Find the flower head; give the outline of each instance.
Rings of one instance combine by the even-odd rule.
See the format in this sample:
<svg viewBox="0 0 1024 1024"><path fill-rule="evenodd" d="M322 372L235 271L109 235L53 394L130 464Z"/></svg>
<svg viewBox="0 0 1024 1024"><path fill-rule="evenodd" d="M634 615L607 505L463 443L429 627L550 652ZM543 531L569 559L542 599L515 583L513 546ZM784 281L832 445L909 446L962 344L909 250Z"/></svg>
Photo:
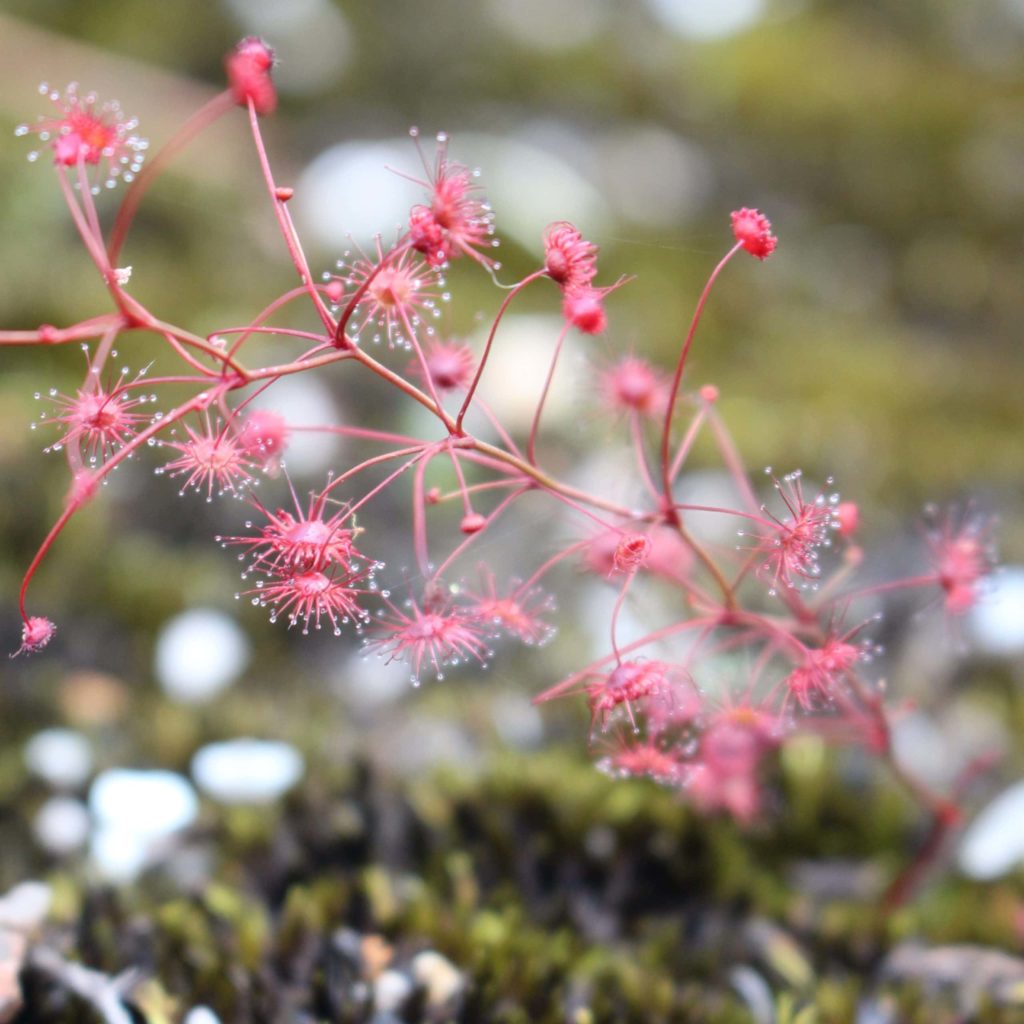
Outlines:
<svg viewBox="0 0 1024 1024"><path fill-rule="evenodd" d="M56 625L46 617L38 616L30 616L23 622L21 647L10 656L14 657L24 653L33 653L43 649L50 642L56 631Z"/></svg>
<svg viewBox="0 0 1024 1024"><path fill-rule="evenodd" d="M352 315L354 337L371 325L379 330L389 345L409 345L411 336L420 325L425 315L436 314L437 302L442 296L436 287L438 279L436 273L406 249L396 256L393 252L385 254L378 238L376 257L372 259L364 255L354 261L346 268L344 262L338 265L346 270L339 281L360 296Z"/></svg>
<svg viewBox="0 0 1024 1024"><path fill-rule="evenodd" d="M604 297L607 290L584 286L565 293L562 308L563 316L567 322L585 334L594 335L602 333L607 325L607 315L604 308Z"/></svg>
<svg viewBox="0 0 1024 1024"><path fill-rule="evenodd" d="M732 230L736 240L750 254L760 259L764 260L775 251L777 244L777 237L771 234L771 224L767 217L755 209L742 208L731 213Z"/></svg>
<svg viewBox="0 0 1024 1024"><path fill-rule="evenodd" d="M709 718L704 727L697 751L685 779L684 790L701 809L707 811L723 810L742 822L749 822L757 815L761 805L760 769L764 756L777 744L779 737L776 719L757 707L746 703L723 708Z"/></svg>
<svg viewBox="0 0 1024 1024"><path fill-rule="evenodd" d="M861 660L869 660L878 648L869 641L853 642L855 637L868 623L863 623L841 635L830 629L826 639L820 648L810 648L806 650L803 663L794 668L784 680L784 686L804 711L812 711L823 705L832 703L843 686L845 678Z"/></svg>
<svg viewBox="0 0 1024 1024"><path fill-rule="evenodd" d="M79 389L73 397L57 394L55 389L50 393L59 410L56 415L44 417L40 422L58 426L63 432L60 438L48 447L46 451L55 451L73 445L80 445L86 457L92 462L104 460L133 437L141 427L151 419L148 415L134 411L149 401L146 395L130 393L120 382L112 388Z"/></svg>
<svg viewBox="0 0 1024 1024"><path fill-rule="evenodd" d="M676 784L681 780L684 768L683 761L675 747L663 744L656 736L640 736L631 728L627 726L616 729L600 745L605 751L596 763L597 769L614 779L645 778L664 784Z"/></svg>
<svg viewBox="0 0 1024 1024"><path fill-rule="evenodd" d="M462 165L449 161L447 153L448 137L444 132L437 135L437 149L433 166L424 161L427 179L417 181L429 191L429 202L414 207L410 214L409 240L413 249L423 254L430 266L439 267L460 255L466 255L487 267L495 267L495 261L480 250L495 246L493 238L493 217L489 206L476 195L478 189L472 172ZM414 129L413 138L419 135Z"/></svg>
<svg viewBox="0 0 1024 1024"><path fill-rule="evenodd" d="M549 277L567 292L589 286L596 275L598 247L585 239L573 225L564 221L551 224L545 232L545 269Z"/></svg>
<svg viewBox="0 0 1024 1024"><path fill-rule="evenodd" d="M645 416L658 416L664 409L667 398L667 383L662 375L644 359L631 354L622 357L616 362L602 371L600 377L600 388L602 396L609 407L617 411L635 413Z"/></svg>
<svg viewBox="0 0 1024 1024"><path fill-rule="evenodd" d="M253 596L253 602L263 607L271 606L270 620L273 624L282 613L287 616L290 629L301 622L303 635L308 635L311 625L319 631L324 620L330 622L335 635L340 635L342 626L354 620L358 623L366 622L370 614L358 604L361 596L375 591L372 582L375 566L337 575L333 567L324 573L315 569L258 582L255 588L244 593Z"/></svg>
<svg viewBox="0 0 1024 1024"><path fill-rule="evenodd" d="M646 562L652 547L650 539L645 534L635 533L627 533L622 535L615 549L613 557L613 565L615 570L621 573L632 574L642 567Z"/></svg>
<svg viewBox="0 0 1024 1024"><path fill-rule="evenodd" d="M592 719L601 719L602 728L607 728L610 716L620 708L624 709L631 725L636 729L636 711L634 705L671 688L668 678L669 666L659 661L630 660L619 663L610 673L600 675L585 687L590 703Z"/></svg>
<svg viewBox="0 0 1024 1024"><path fill-rule="evenodd" d="M552 598L537 587L523 588L522 584L513 583L505 594L499 593L493 573L484 572L482 592L467 592L467 613L481 624L494 628L531 646L546 643L554 633L554 628L541 617L553 609Z"/></svg>
<svg viewBox="0 0 1024 1024"><path fill-rule="evenodd" d="M476 358L471 347L465 343L452 340L446 341L434 337L427 340L423 347L423 356L431 381L438 392L451 392L468 388L472 381L476 367ZM414 376L422 379L424 375L420 360L413 360L410 364L409 372Z"/></svg>
<svg viewBox="0 0 1024 1024"><path fill-rule="evenodd" d="M273 411L258 409L248 414L242 421L237 434L238 441L245 453L252 458L262 460L264 467L270 467L278 464L287 444L288 434L288 425L284 417Z"/></svg>
<svg viewBox="0 0 1024 1024"><path fill-rule="evenodd" d="M406 603L405 610L400 609L385 598L389 611L379 619L375 626L376 635L366 643L367 648L385 656L388 662L398 659L409 661L414 685L419 684L424 664L432 666L437 679L443 679L443 668L472 658L484 665L491 653L485 639L486 632L479 619L434 593L428 595L421 606L410 598Z"/></svg>
<svg viewBox="0 0 1024 1024"><path fill-rule="evenodd" d="M279 508L273 513L254 498L251 502L267 520L257 535L216 538L223 544L245 546L253 559L249 570L275 576L290 576L313 572L326 572L334 566L347 572L352 570L356 562L366 559L356 548L354 541L359 531L354 525L346 526L352 515L347 505L333 508L328 489L318 493L311 493L308 505L304 511L300 506L297 497L292 490L294 512Z"/></svg>
<svg viewBox="0 0 1024 1024"><path fill-rule="evenodd" d="M274 51L262 40L256 37L248 37L241 40L225 57L225 66L230 88L237 103L245 107L251 101L257 114L264 115L273 113L277 104L277 93L271 77L271 70L275 62Z"/></svg>
<svg viewBox="0 0 1024 1024"><path fill-rule="evenodd" d="M208 417L198 431L185 424L187 441L163 441L164 446L175 449L181 454L156 471L175 477L184 476L185 480L180 489L181 495L190 488L199 492L205 488L208 502L212 499L215 490L218 495L229 493L237 496L254 480L253 471L259 467L235 436L225 427L211 424Z"/></svg>
<svg viewBox="0 0 1024 1024"><path fill-rule="evenodd" d="M815 586L821 574L820 550L831 545L831 536L838 526L835 509L838 503L838 495L821 492L809 502L804 496L801 471L794 471L780 480L773 478L773 483L786 509L785 518L778 518L763 505L761 511L770 518L769 528L759 541L758 549L767 555L767 560L762 564L760 572L770 583L773 594L780 587Z"/></svg>
<svg viewBox="0 0 1024 1024"><path fill-rule="evenodd" d="M977 515L963 516L959 522L950 514L933 524L927 536L936 582L943 589L946 611L955 616L963 615L976 604L981 595L983 581L993 570L996 563L992 535L993 521L989 518Z"/></svg>
<svg viewBox="0 0 1024 1024"><path fill-rule="evenodd" d="M99 106L96 94L79 95L77 85L72 82L62 94L43 85L39 90L56 106L57 116L41 118L35 125L20 125L16 131L19 135L35 134L52 149L56 163L70 168L81 163L91 166L103 165L107 173L105 184L111 188L119 178L129 183L140 170L148 143L134 133L138 122L125 116L117 102L109 101ZM29 153L30 160L36 160L38 152Z"/></svg>
<svg viewBox="0 0 1024 1024"><path fill-rule="evenodd" d="M839 534L844 538L850 538L856 534L860 524L860 511L858 505L853 502L845 501L838 504L835 509L835 516L837 521Z"/></svg>
<svg viewBox="0 0 1024 1024"><path fill-rule="evenodd" d="M637 567L640 571L652 573L677 583L688 580L693 560L692 553L675 530L663 526L654 528L646 535L650 544L645 558ZM587 571L604 578L612 577L617 570L616 555L624 533L618 529L609 529L594 535L584 550L584 566Z"/></svg>

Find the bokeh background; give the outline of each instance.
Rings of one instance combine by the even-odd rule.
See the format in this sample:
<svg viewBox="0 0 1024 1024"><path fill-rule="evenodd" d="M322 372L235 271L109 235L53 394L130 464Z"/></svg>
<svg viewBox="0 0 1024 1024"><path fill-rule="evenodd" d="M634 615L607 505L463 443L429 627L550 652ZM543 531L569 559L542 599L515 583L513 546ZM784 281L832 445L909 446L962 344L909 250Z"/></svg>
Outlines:
<svg viewBox="0 0 1024 1024"><path fill-rule="evenodd" d="M769 212L781 244L769 262L736 261L716 289L693 354L690 382L718 384L724 413L750 466L834 476L843 496L857 501L879 562L913 566L924 502L954 503L998 515L1001 561L1024 564L1022 489L1024 260L1024 4L1019 0L466 0L361 3L338 0L174 0L5 0L0 5L0 120L12 129L0 147L0 324L11 329L72 322L108 308L45 166L30 166L12 128L42 112L37 84L75 81L120 100L155 146L222 83L222 54L243 34L262 34L277 48L281 107L265 128L278 179L296 185L295 214L314 268L326 271L351 243L391 232L418 193L383 165L418 171L408 127L452 133L452 157L480 169L496 214L505 279L536 265L544 225L569 218L600 246L604 278L636 276L612 301L608 336L572 349L580 378L551 413L565 458L589 458L606 425L578 413L594 389L585 371L627 347L669 364L706 273L729 244L728 211L747 204ZM295 638L235 598L238 564L211 541L239 511L205 503L131 464L65 534L38 578L33 606L58 621L61 633L46 656L0 665L6 792L25 794L19 742L40 728L64 725L89 735L96 766L161 765L184 770L201 743L240 734L287 739L312 761L340 762L357 750L412 776L443 755L469 766L501 748L544 749L563 732L578 761L586 757L575 713L531 709L528 699L575 659L557 640L543 652L419 692L332 638ZM292 282L240 113L219 123L182 154L147 199L123 259L134 266L133 288L150 308L199 332L242 321ZM917 753L942 777L945 746L962 733L1005 751L1007 782L1019 763L1020 605L1003 605L1004 640L963 658L937 615L896 618L925 632L915 648L896 643L891 686L933 712L915 723ZM73 388L82 373L81 353L3 349L0 382L0 644L17 647L15 597L21 570L59 507L65 468L28 424L41 413L33 392ZM340 374L290 396L295 405L382 426L406 415L375 396L354 394ZM558 309L542 294L525 297L509 333L515 376L553 336ZM451 330L470 336L498 302L487 276L461 267L452 273ZM9 812L12 823L0 879L8 882L42 857L29 814ZM167 678L200 679L221 656L226 690L183 699ZM292 465L301 485L315 486L328 457L314 445ZM183 647L185 636L198 661L161 668L159 651ZM401 546L401 502L378 513ZM166 634L175 616L198 607L206 617ZM151 357L125 343L121 359L135 370ZM711 452L698 451L697 468L713 473ZM44 795L28 789L33 812Z"/></svg>

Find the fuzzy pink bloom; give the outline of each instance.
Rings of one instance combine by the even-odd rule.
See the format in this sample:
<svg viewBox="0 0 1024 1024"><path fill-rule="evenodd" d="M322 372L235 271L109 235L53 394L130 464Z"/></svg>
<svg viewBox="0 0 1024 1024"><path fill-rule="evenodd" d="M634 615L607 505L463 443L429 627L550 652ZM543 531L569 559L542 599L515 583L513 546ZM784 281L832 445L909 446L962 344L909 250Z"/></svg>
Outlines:
<svg viewBox="0 0 1024 1024"><path fill-rule="evenodd" d="M364 556L355 548L354 541L359 529L342 525L350 519L348 507L343 505L332 512L328 493L311 494L307 510L302 510L293 491L294 513L280 508L273 513L254 499L253 504L266 517L267 522L256 536L217 537L218 541L225 545L245 546L253 559L249 570L279 576L327 571L331 567L339 567L348 572L356 561L365 561Z"/></svg>
<svg viewBox="0 0 1024 1024"><path fill-rule="evenodd" d="M602 395L609 406L616 411L633 412L646 416L657 416L663 412L668 398L667 383L664 377L644 359L628 354L603 371L600 376L600 387Z"/></svg>
<svg viewBox="0 0 1024 1024"><path fill-rule="evenodd" d="M221 426L213 426L208 420L199 431L185 424L185 430L189 439L185 441L164 441L163 445L178 451L180 455L156 471L160 474L166 474L172 477L186 477L178 492L182 494L190 488L199 492L205 489L208 502L212 499L215 490L218 495L231 494L237 495L254 481L253 471L260 467L247 453L237 439Z"/></svg>
<svg viewBox="0 0 1024 1024"><path fill-rule="evenodd" d="M433 166L427 167L428 179L417 182L428 190L430 202L413 208L410 215L409 238L412 248L423 254L431 266L439 267L460 255L466 255L487 267L494 267L494 260L480 251L493 246L493 218L489 206L476 195L478 190L473 173L462 165L449 161L447 154L448 137L443 133L437 135L438 145Z"/></svg>
<svg viewBox="0 0 1024 1024"><path fill-rule="evenodd" d="M708 720L701 737L698 752L685 781L685 790L698 807L705 811L723 810L742 822L747 823L757 816L761 806L760 768L765 755L778 744L779 736L777 719L748 703L722 709Z"/></svg>
<svg viewBox="0 0 1024 1024"><path fill-rule="evenodd" d="M639 568L672 581L679 582L688 580L694 556L675 530L663 526L653 528L648 535L650 546L646 561ZM584 550L584 566L588 571L605 578L613 576L616 571L615 556L623 534L620 530L610 529L595 535Z"/></svg>
<svg viewBox="0 0 1024 1024"><path fill-rule="evenodd" d="M23 623L21 646L10 657L14 657L24 653L33 653L43 649L50 642L56 631L56 625L46 617L38 616L31 616Z"/></svg>
<svg viewBox="0 0 1024 1024"><path fill-rule="evenodd" d="M427 369L434 386L439 392L448 392L467 389L472 382L476 366L476 357L468 344L452 341L444 341L431 337L422 348ZM409 371L411 375L423 379L423 371L418 358L410 363Z"/></svg>
<svg viewBox="0 0 1024 1024"><path fill-rule="evenodd" d="M774 716L750 704L743 703L721 709L709 718L702 735L699 756L712 772L722 775L742 774L754 769L758 766L764 754L778 742L778 722Z"/></svg>
<svg viewBox="0 0 1024 1024"><path fill-rule="evenodd" d="M602 333L607 325L607 317L604 307L605 290L589 287L584 287L566 293L563 301L562 312L566 321L583 333L593 335Z"/></svg>
<svg viewBox="0 0 1024 1024"><path fill-rule="evenodd" d="M378 240L376 259L363 256L355 260L340 281L354 294L362 289L362 295L353 313L352 333L356 337L371 324L380 331L389 345L408 344L410 334L420 325L424 316L432 315L442 294L437 289L437 274L427 267L407 249L397 256L384 253Z"/></svg>
<svg viewBox="0 0 1024 1024"><path fill-rule="evenodd" d="M684 583L689 581L694 560L692 549L684 542L677 531L669 527L661 526L653 529L650 533L651 548L644 569L661 578L678 583Z"/></svg>
<svg viewBox="0 0 1024 1024"><path fill-rule="evenodd" d="M927 538L932 560L936 570L936 581L944 592L946 611L955 616L963 615L975 605L981 596L983 580L993 571L995 557L991 538L992 520L979 516L968 516L958 523L949 515L929 531Z"/></svg>
<svg viewBox="0 0 1024 1024"><path fill-rule="evenodd" d="M554 633L554 628L541 617L553 609L553 600L538 587L524 589L514 584L506 595L499 593L493 573L485 572L483 576L483 587L480 593L467 592L467 613L482 624L496 628L530 646L539 645L548 641Z"/></svg>
<svg viewBox="0 0 1024 1024"><path fill-rule="evenodd" d="M422 608L411 598L407 603L408 611L403 611L387 600L390 613L380 618L375 625L376 636L367 641L366 647L386 657L388 663L396 659L408 661L412 670L412 679L415 685L419 684L424 664L432 666L437 679L443 679L443 668L472 658L484 665L491 654L481 622L477 618L431 595Z"/></svg>
<svg viewBox="0 0 1024 1024"><path fill-rule="evenodd" d="M840 502L835 509L835 515L839 534L846 539L856 534L860 523L860 510L855 502Z"/></svg>
<svg viewBox="0 0 1024 1024"><path fill-rule="evenodd" d="M773 483L788 513L782 520L762 506L762 510L771 520L773 525L768 533L761 538L757 548L768 556L760 571L761 575L769 580L773 593L781 587L792 588L816 584L821 572L819 557L821 549L829 547L837 524L835 509L838 499L837 495L826 496L823 491L810 501L804 497L801 471L796 471L785 476L781 481L773 478Z"/></svg>
<svg viewBox="0 0 1024 1024"><path fill-rule="evenodd" d="M841 636L829 635L821 648L807 650L803 664L798 666L785 678L784 683L788 691L805 711L811 711L822 705L826 705L833 701L846 676L860 660L867 660L876 649L867 643L850 643L853 636L862 629L863 624Z"/></svg>
<svg viewBox="0 0 1024 1024"><path fill-rule="evenodd" d="M724 812L743 824L749 824L756 819L761 810L762 796L760 780L756 769L752 768L726 775L718 774L706 764L698 760L688 767L684 777L684 791L703 813Z"/></svg>
<svg viewBox="0 0 1024 1024"><path fill-rule="evenodd" d="M676 784L682 779L683 765L678 754L671 746L665 748L656 737L639 737L629 726L614 731L608 740L601 745L608 751L596 761L596 768L614 779L645 778L664 784Z"/></svg>
<svg viewBox="0 0 1024 1024"><path fill-rule="evenodd" d="M636 729L636 716L634 704L669 690L668 667L664 662L633 660L619 663L609 674L599 676L585 687L590 704L592 720L600 719L603 728L607 728L612 715L621 707L625 712L631 725Z"/></svg>
<svg viewBox="0 0 1024 1024"><path fill-rule="evenodd" d="M549 277L567 292L589 286L596 275L598 247L582 237L580 233L572 224L562 221L550 225L545 232L545 269Z"/></svg>
<svg viewBox="0 0 1024 1024"><path fill-rule="evenodd" d="M239 42L225 57L225 66L230 88L237 103L246 107L251 99L257 114L264 115L273 113L277 105L277 93L271 77L271 70L275 61L274 52L264 41L256 37L247 37Z"/></svg>
<svg viewBox="0 0 1024 1024"><path fill-rule="evenodd" d="M99 106L94 93L81 97L75 84L70 84L63 95L42 85L39 90L57 107L57 117L42 118L34 125L22 125L16 130L19 135L36 134L43 142L49 142L57 164L73 167L80 161L92 166L104 165L107 172L107 181L110 185L119 178L130 182L141 166L148 143L134 133L138 122L125 116L116 102L111 101ZM36 154L30 154L30 159L35 159Z"/></svg>
<svg viewBox="0 0 1024 1024"><path fill-rule="evenodd" d="M771 224L767 217L755 209L742 208L731 213L732 230L735 238L747 252L762 260L766 258L774 252L777 245L777 237L771 234Z"/></svg>
<svg viewBox="0 0 1024 1024"><path fill-rule="evenodd" d="M255 410L243 418L236 437L244 452L251 457L262 460L265 466L276 463L284 452L288 438L288 423L280 414L267 410Z"/></svg>
<svg viewBox="0 0 1024 1024"><path fill-rule="evenodd" d="M55 394L54 400L60 411L55 416L43 418L40 422L57 425L64 431L58 441L49 446L47 450L59 450L70 445L80 444L90 461L105 459L131 439L151 419L148 415L133 411L146 403L147 399L141 395L133 396L121 387L116 387L109 391L101 389L93 391L79 390L74 397Z"/></svg>
<svg viewBox="0 0 1024 1024"><path fill-rule="evenodd" d="M651 541L646 535L637 533L627 533L622 536L617 544L613 557L613 566L617 572L629 574L634 573L645 564L651 550Z"/></svg>
<svg viewBox="0 0 1024 1024"><path fill-rule="evenodd" d="M341 626L351 621L364 622L369 618L369 613L359 605L361 595L373 592L371 588L357 585L372 579L372 570L367 569L335 576L333 568L327 572L312 570L257 583L257 588L244 592L262 607L271 606L270 620L273 624L282 613L287 616L290 629L301 622L303 635L308 634L311 626L320 630L324 619L330 623L335 635L341 635Z"/></svg>

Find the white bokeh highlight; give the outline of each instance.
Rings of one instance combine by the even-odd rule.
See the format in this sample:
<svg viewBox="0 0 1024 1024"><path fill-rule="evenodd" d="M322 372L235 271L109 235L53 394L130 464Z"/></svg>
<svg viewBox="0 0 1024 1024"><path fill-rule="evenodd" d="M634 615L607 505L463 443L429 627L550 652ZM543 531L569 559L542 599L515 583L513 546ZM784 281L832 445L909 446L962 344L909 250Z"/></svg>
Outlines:
<svg viewBox="0 0 1024 1024"><path fill-rule="evenodd" d="M27 743L24 749L24 763L29 771L55 789L76 789L86 782L93 770L93 754L90 744L83 735L72 730L54 727L37 732Z"/></svg>
<svg viewBox="0 0 1024 1024"><path fill-rule="evenodd" d="M1011 657L1024 654L1024 566L1006 566L993 575L980 601L972 608L969 619L969 626L975 645L984 653L1001 657Z"/></svg>
<svg viewBox="0 0 1024 1024"><path fill-rule="evenodd" d="M263 805L277 800L300 780L305 770L303 758L295 748L284 742L244 738L208 744L195 753L191 765L191 774L200 790L215 801L230 805Z"/></svg>
<svg viewBox="0 0 1024 1024"><path fill-rule="evenodd" d="M680 36L697 41L721 39L753 27L763 15L765 6L764 0L648 0L648 4L655 17L664 27Z"/></svg>
<svg viewBox="0 0 1024 1024"><path fill-rule="evenodd" d="M93 864L102 877L115 882L130 882L147 866L167 838L194 822L198 814L198 797L188 780L173 772L161 770L112 769L99 774L90 789L89 806L96 824L89 847Z"/></svg>
<svg viewBox="0 0 1024 1024"><path fill-rule="evenodd" d="M155 654L155 672L160 685L168 696L183 703L200 704L213 699L238 679L248 665L251 655L248 639L232 617L216 609L196 608L177 616L166 623L158 636Z"/></svg>

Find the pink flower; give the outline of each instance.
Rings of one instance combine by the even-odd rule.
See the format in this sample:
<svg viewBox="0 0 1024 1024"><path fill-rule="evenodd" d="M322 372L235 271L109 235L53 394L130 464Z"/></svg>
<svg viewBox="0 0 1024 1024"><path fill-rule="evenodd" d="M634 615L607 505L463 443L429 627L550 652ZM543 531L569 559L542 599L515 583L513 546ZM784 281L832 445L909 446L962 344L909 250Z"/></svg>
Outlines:
<svg viewBox="0 0 1024 1024"><path fill-rule="evenodd" d="M365 569L336 576L333 567L327 573L313 570L280 577L267 582L259 581L256 588L245 592L262 607L271 606L270 621L275 622L280 614L287 615L290 629L302 621L304 635L308 635L311 624L319 631L325 618L330 623L336 636L341 634L341 626L351 621L366 622L370 614L358 604L360 596L374 592L372 588L356 586L372 579L373 569Z"/></svg>
<svg viewBox="0 0 1024 1024"><path fill-rule="evenodd" d="M602 745L609 750L595 762L597 769L614 779L635 778L645 778L664 784L676 784L682 779L683 765L677 751L670 746L663 746L656 737L639 737L630 727L616 729Z"/></svg>
<svg viewBox="0 0 1024 1024"><path fill-rule="evenodd" d="M688 767L683 780L684 791L704 814L722 810L743 824L750 824L760 813L762 802L761 784L756 770L752 768L726 775L717 774L705 763L699 760Z"/></svg>
<svg viewBox="0 0 1024 1024"><path fill-rule="evenodd" d="M608 727L610 716L619 708L623 706L631 726L636 727L635 703L668 690L670 686L667 676L669 666L659 661L632 660L619 663L609 674L599 676L586 686L593 720L600 718L603 729Z"/></svg>
<svg viewBox="0 0 1024 1024"><path fill-rule="evenodd" d="M554 633L554 628L540 616L553 610L553 600L539 588L524 589L517 585L512 585L507 594L499 594L493 573L484 572L482 593L467 592L467 614L485 626L494 627L528 645L534 646L547 642Z"/></svg>
<svg viewBox="0 0 1024 1024"><path fill-rule="evenodd" d="M778 741L777 724L774 716L750 704L742 703L719 710L709 719L703 732L700 747L700 759L712 772L722 776L743 774L756 768L764 754Z"/></svg>
<svg viewBox="0 0 1024 1024"><path fill-rule="evenodd" d="M633 412L646 416L656 416L663 412L667 398L667 383L662 375L645 360L633 355L626 355L603 371L600 376L601 393L609 406L616 411Z"/></svg>
<svg viewBox="0 0 1024 1024"><path fill-rule="evenodd" d="M653 528L648 535L650 547L646 561L638 568L678 583L688 580L693 560L693 554L674 529L662 526ZM596 575L606 578L612 577L616 570L615 555L622 537L622 530L610 529L594 535L584 551L584 564L586 569Z"/></svg>
<svg viewBox="0 0 1024 1024"><path fill-rule="evenodd" d="M993 523L991 519L975 515L964 517L958 524L951 513L929 531L927 539L936 573L936 581L944 592L946 609L951 615L960 616L970 610L980 598L983 580L991 573L996 562L991 537Z"/></svg>
<svg viewBox="0 0 1024 1024"><path fill-rule="evenodd" d="M830 546L832 533L837 527L835 508L839 496L820 493L810 502L804 498L801 471L795 471L778 480L773 478L773 483L789 515L781 520L762 506L762 511L772 520L770 532L761 538L758 549L769 556L759 571L770 581L773 594L780 586L791 588L816 584L821 572L819 557L821 549Z"/></svg>
<svg viewBox="0 0 1024 1024"><path fill-rule="evenodd" d="M767 217L755 209L742 208L731 213L732 230L735 238L747 252L762 260L766 258L774 252L777 244L777 237L771 234L771 224Z"/></svg>
<svg viewBox="0 0 1024 1024"><path fill-rule="evenodd" d="M274 52L264 41L256 37L247 37L239 42L225 57L225 66L229 85L238 105L246 106L251 101L257 114L264 115L273 113L277 105L277 93L271 77L271 70L275 61Z"/></svg>
<svg viewBox="0 0 1024 1024"><path fill-rule="evenodd" d="M365 559L353 544L359 529L342 526L350 517L348 507L343 505L329 515L330 499L326 490L317 494L311 494L307 510L302 510L293 491L294 513L280 508L272 513L256 500L252 502L268 521L256 536L217 537L223 545L244 545L253 559L250 570L277 576L300 575L311 572L325 572L333 566L349 572L356 561Z"/></svg>
<svg viewBox="0 0 1024 1024"><path fill-rule="evenodd" d="M246 455L262 460L265 467L276 464L282 455L287 444L288 434L288 426L284 417L272 411L257 409L250 413L242 420L237 436L238 441Z"/></svg>
<svg viewBox="0 0 1024 1024"><path fill-rule="evenodd" d="M598 247L582 238L581 234L572 224L562 221L550 225L545 231L545 269L549 277L567 292L589 286L596 275Z"/></svg>
<svg viewBox="0 0 1024 1024"><path fill-rule="evenodd" d="M364 256L354 261L341 281L355 293L362 290L362 295L353 314L353 334L357 337L369 325L376 326L390 345L408 345L410 336L420 324L423 316L434 312L440 293L436 290L437 276L407 249L397 256L392 253L384 255L379 240L376 261Z"/></svg>
<svg viewBox="0 0 1024 1024"><path fill-rule="evenodd" d="M616 547L613 557L613 564L615 571L630 574L635 572L644 565L650 553L652 545L650 540L646 535L637 533L627 533L622 535Z"/></svg>
<svg viewBox="0 0 1024 1024"><path fill-rule="evenodd" d="M776 718L750 704L740 704L720 710L706 723L696 756L685 778L684 790L703 811L723 810L741 822L748 823L758 814L761 804L760 768L764 757L779 741Z"/></svg>
<svg viewBox="0 0 1024 1024"><path fill-rule="evenodd" d="M431 594L421 607L411 598L406 604L407 612L386 601L390 612L375 624L376 636L367 642L367 648L387 657L388 662L398 659L410 662L414 686L419 684L424 663L431 665L437 679L443 679L443 668L472 658L484 665L491 652L485 640L485 633L478 618Z"/></svg>
<svg viewBox="0 0 1024 1024"><path fill-rule="evenodd" d="M467 389L472 382L476 367L476 359L472 349L467 344L455 341L445 341L435 338L430 338L423 347L424 360L433 385L440 393ZM412 360L409 372L422 380L423 372L419 360Z"/></svg>
<svg viewBox="0 0 1024 1024"><path fill-rule="evenodd" d="M21 647L10 656L14 657L24 653L34 653L45 648L56 632L56 625L46 617L38 616L31 616L23 623Z"/></svg>
<svg viewBox="0 0 1024 1024"><path fill-rule="evenodd" d="M604 307L605 290L587 286L565 293L562 309L563 315L567 322L585 334L594 335L602 333L607 325L607 317Z"/></svg>
<svg viewBox="0 0 1024 1024"><path fill-rule="evenodd" d="M166 473L172 477L186 476L179 493L184 494L190 487L198 492L205 488L208 501L212 500L215 488L218 495L229 493L237 495L255 480L252 473L258 467L235 437L223 426L212 427L208 419L201 430L194 430L186 424L187 441L165 441L163 445L177 450L181 455L156 471L161 474Z"/></svg>
<svg viewBox="0 0 1024 1024"><path fill-rule="evenodd" d="M840 535L846 539L856 534L860 523L860 514L858 506L853 502L840 502L835 509L835 516L837 523L837 528Z"/></svg>
<svg viewBox="0 0 1024 1024"><path fill-rule="evenodd" d="M70 84L63 95L42 85L40 91L52 101L59 113L55 117L41 118L36 125L20 125L16 132L22 135L34 133L43 141L50 143L57 163L71 168L80 162L93 166L104 164L107 172L107 184L113 184L119 177L129 183L141 167L148 143L134 133L138 121L126 118L116 102L110 101L98 107L95 95L90 93L83 98L79 96L76 84ZM30 154L30 159L35 159L36 154Z"/></svg>
<svg viewBox="0 0 1024 1024"><path fill-rule="evenodd" d="M427 168L428 179L418 181L429 191L429 203L413 207L410 215L409 238L412 248L423 254L432 267L439 267L460 255L466 255L487 267L494 267L495 261L480 250L486 247L493 247L493 218L489 206L475 195L478 189L474 182L474 175L464 166L449 161L447 154L448 136L440 132L437 137L438 145L433 166Z"/></svg>
<svg viewBox="0 0 1024 1024"><path fill-rule="evenodd" d="M59 450L70 445L80 444L91 462L105 459L131 439L142 425L149 422L150 416L132 411L148 401L144 395L133 396L122 387L118 386L109 391L103 389L91 390L78 390L74 397L55 395L54 399L61 411L53 417L44 418L41 422L59 425L65 433L46 450Z"/></svg>
<svg viewBox="0 0 1024 1024"><path fill-rule="evenodd" d="M834 701L847 674L852 671L858 661L868 660L878 649L869 642L852 643L853 638L868 623L862 623L841 636L830 630L821 648L807 648L804 662L795 668L784 680L784 686L806 712Z"/></svg>

